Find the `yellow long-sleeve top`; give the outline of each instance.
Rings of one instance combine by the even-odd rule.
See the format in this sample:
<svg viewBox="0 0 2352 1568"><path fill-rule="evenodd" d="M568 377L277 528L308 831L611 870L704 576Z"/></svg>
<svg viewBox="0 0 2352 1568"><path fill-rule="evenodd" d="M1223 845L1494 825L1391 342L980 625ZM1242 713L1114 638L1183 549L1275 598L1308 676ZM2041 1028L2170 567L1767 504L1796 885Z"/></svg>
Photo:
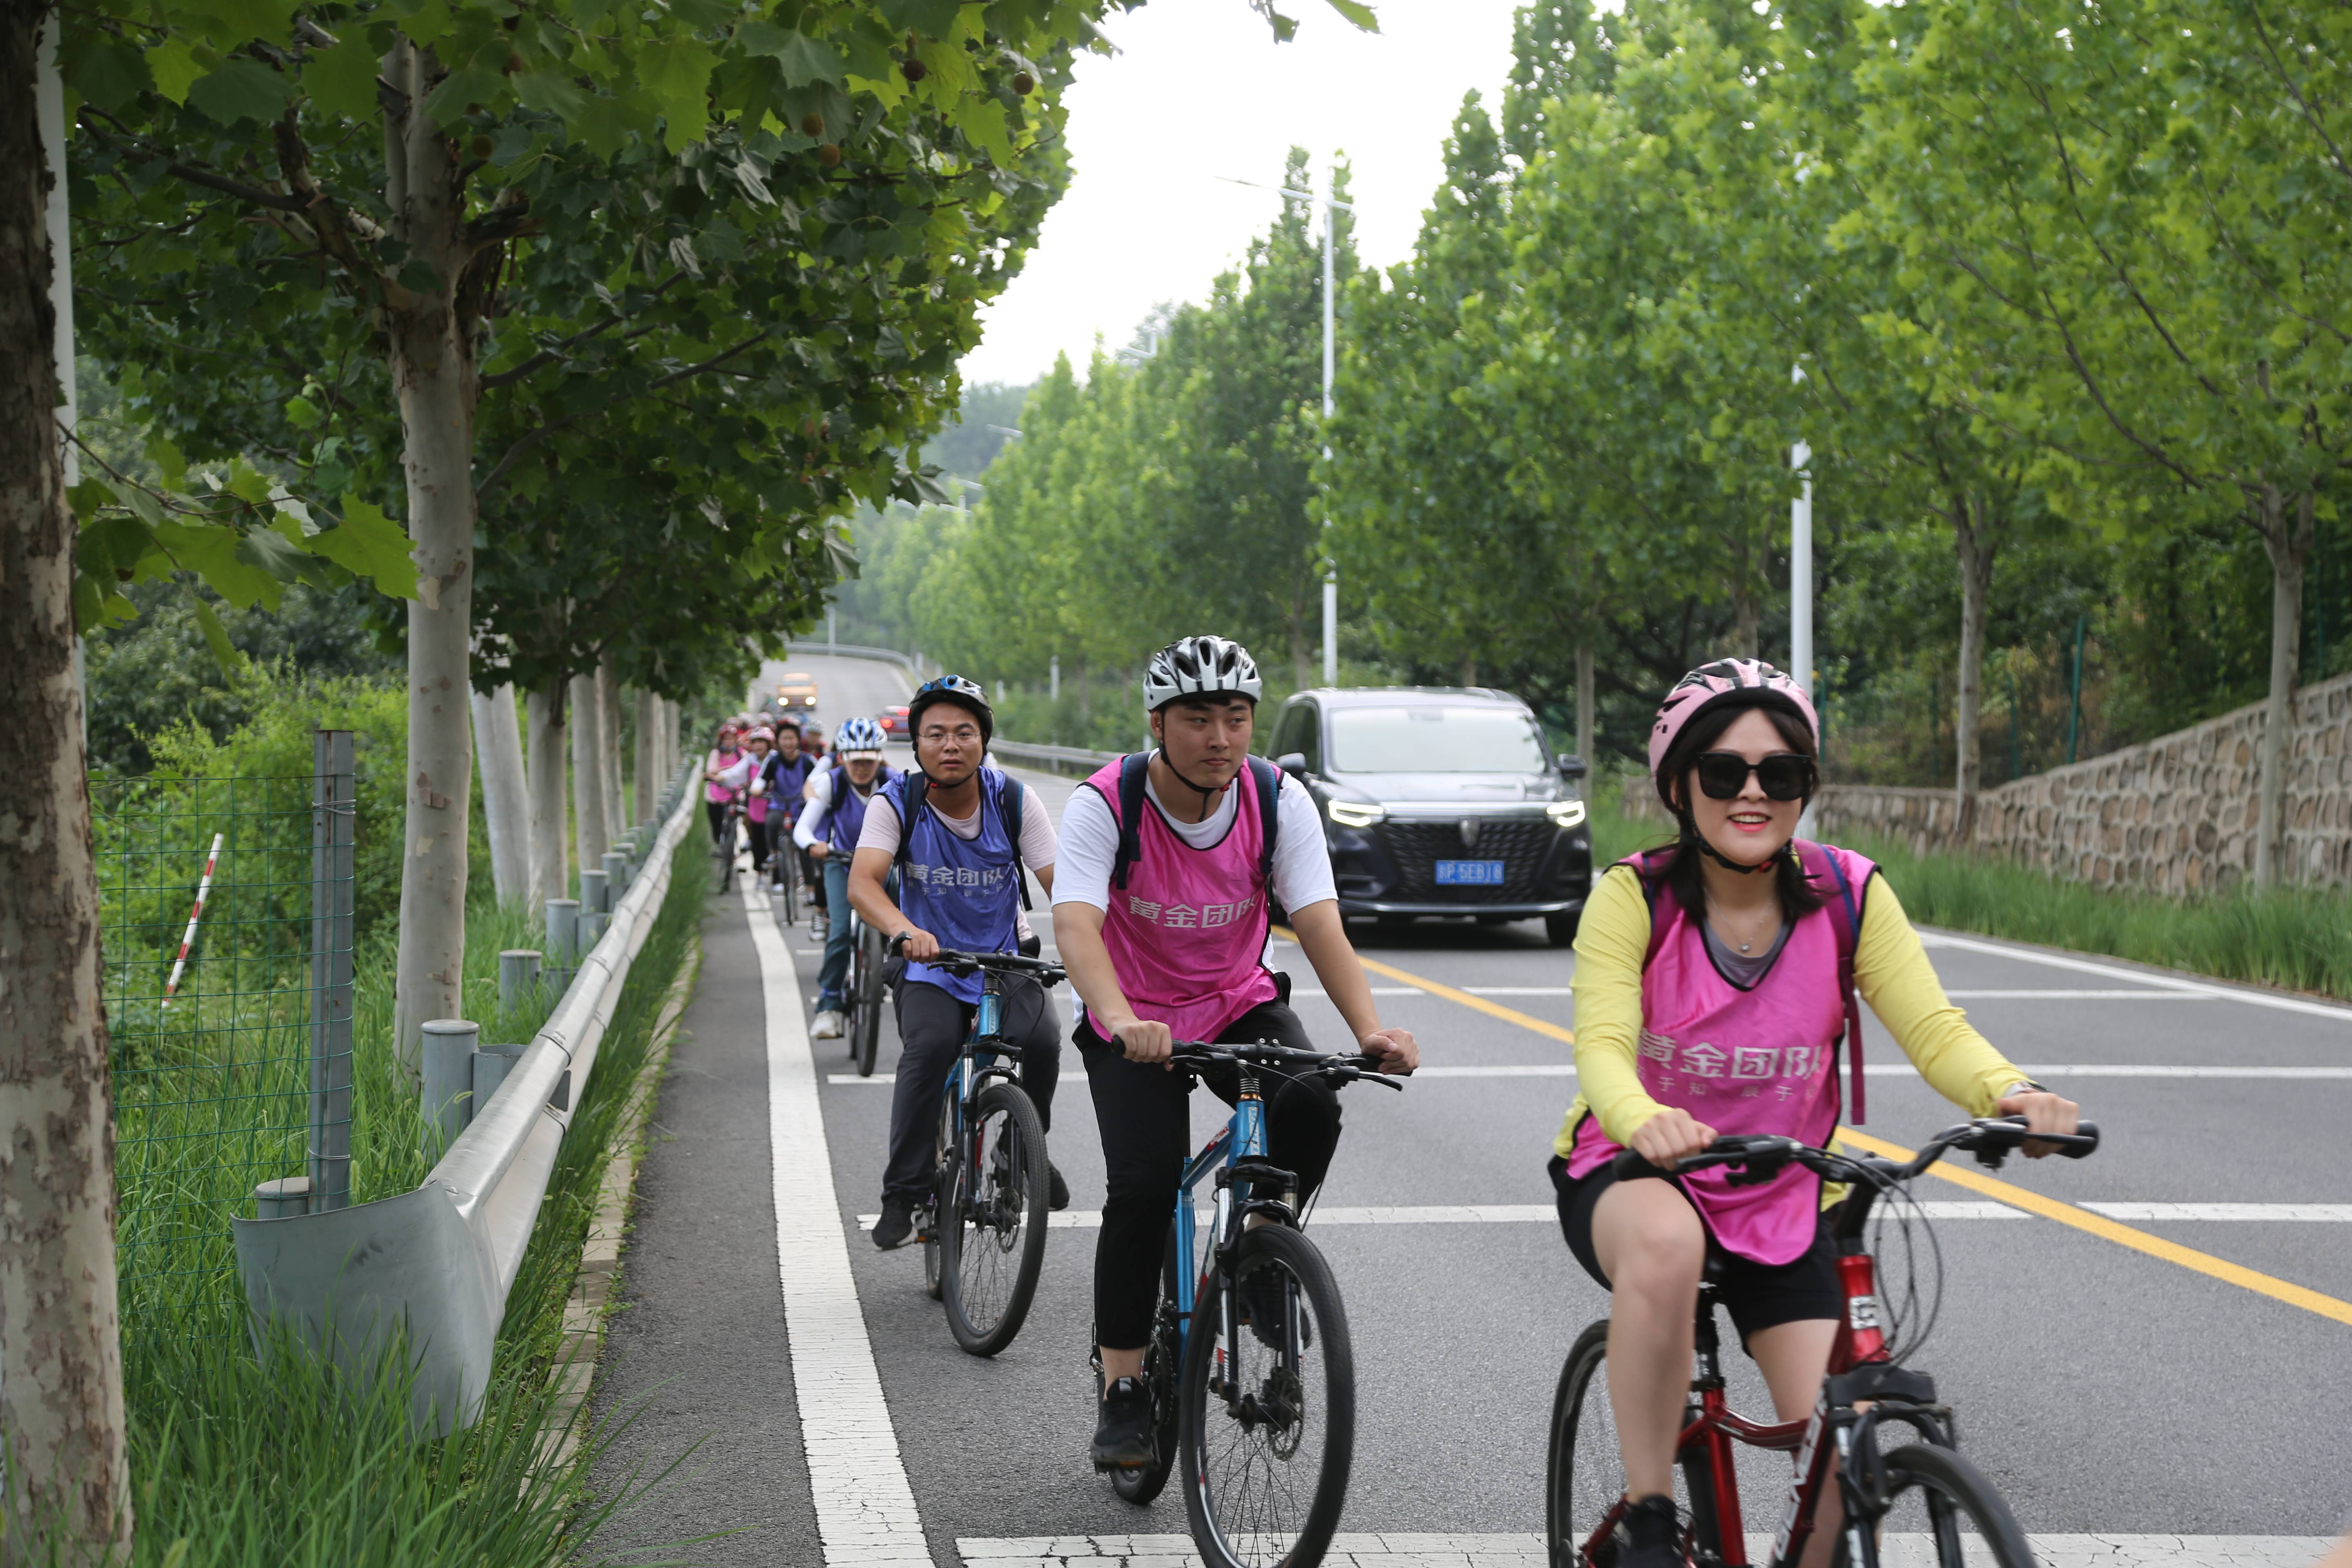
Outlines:
<svg viewBox="0 0 2352 1568"><path fill-rule="evenodd" d="M1578 1123L1589 1110L1611 1141L1625 1145L1640 1127L1664 1108L1646 1092L1637 1075L1637 1044L1643 1026L1642 976L1651 931L1651 913L1636 871L1622 863L1608 869L1596 886L1580 918L1572 984L1575 1010L1575 1060L1580 1090L1553 1146L1559 1156L1569 1157ZM1855 953L1854 974L1858 992L1931 1086L1972 1116L1993 1115L2002 1091L2028 1079L1968 1023L1965 1013L1949 1002L1891 885L1875 876L1869 886Z"/></svg>

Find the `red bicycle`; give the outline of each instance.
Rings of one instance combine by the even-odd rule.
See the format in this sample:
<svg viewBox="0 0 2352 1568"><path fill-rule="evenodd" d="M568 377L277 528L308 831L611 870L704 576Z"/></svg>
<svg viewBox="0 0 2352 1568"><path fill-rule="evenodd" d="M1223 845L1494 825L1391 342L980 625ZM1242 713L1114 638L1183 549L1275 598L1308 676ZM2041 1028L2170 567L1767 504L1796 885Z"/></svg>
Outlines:
<svg viewBox="0 0 2352 1568"><path fill-rule="evenodd" d="M1813 1529L1816 1508L1835 1466L1843 1520L1832 1562L1840 1568L1880 1568L1883 1552L1911 1566L1946 1568L2034 1568L2034 1559L2005 1501L1957 1448L1953 1415L1926 1374L1897 1364L1895 1323L1882 1306L1876 1260L1865 1243L1874 1209L1883 1198L1908 1203L1905 1185L1952 1150L1967 1150L1990 1168L2027 1140L2022 1118L1980 1119L1943 1131L1908 1162L1832 1153L1787 1137L1725 1137L1680 1164L1679 1172L1716 1165L1738 1168L1734 1184L1761 1183L1793 1163L1852 1189L1830 1215L1846 1303L1821 1394L1809 1419L1782 1423L1755 1423L1729 1408L1715 1324L1717 1261L1711 1258L1697 1296L1694 1379L1676 1455L1685 1559L1694 1568L1748 1568L1750 1559L1734 1462L1735 1444L1794 1454L1794 1470L1765 1563L1771 1568L1796 1568ZM1607 1320L1588 1326L1569 1352L1552 1409L1547 1492L1548 1543L1552 1568L1613 1568L1622 1543L1625 1479L1606 1382ZM2070 1158L2084 1158L2098 1146L2098 1129L2085 1121L2076 1135L2041 1137ZM1617 1158L1618 1179L1672 1176L1627 1150Z"/></svg>

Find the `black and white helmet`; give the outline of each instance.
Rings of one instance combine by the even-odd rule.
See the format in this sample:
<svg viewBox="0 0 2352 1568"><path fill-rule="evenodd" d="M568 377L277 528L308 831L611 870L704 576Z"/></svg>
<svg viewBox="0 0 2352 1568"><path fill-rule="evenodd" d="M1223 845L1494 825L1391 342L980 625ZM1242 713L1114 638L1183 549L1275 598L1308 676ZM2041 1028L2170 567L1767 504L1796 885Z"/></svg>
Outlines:
<svg viewBox="0 0 2352 1568"><path fill-rule="evenodd" d="M1151 655L1142 680L1147 712L1155 712L1180 697L1231 692L1255 703L1262 695L1263 684L1255 663L1241 644L1212 634L1181 638Z"/></svg>

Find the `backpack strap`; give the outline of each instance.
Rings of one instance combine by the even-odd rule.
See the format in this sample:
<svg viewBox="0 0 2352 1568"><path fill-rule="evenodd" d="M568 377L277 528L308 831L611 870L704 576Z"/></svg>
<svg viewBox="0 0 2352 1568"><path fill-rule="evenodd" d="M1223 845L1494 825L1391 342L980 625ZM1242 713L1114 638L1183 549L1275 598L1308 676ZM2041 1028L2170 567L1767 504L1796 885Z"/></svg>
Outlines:
<svg viewBox="0 0 2352 1568"><path fill-rule="evenodd" d="M1265 759L1251 755L1246 757L1246 764L1256 784L1262 840L1258 871L1262 888L1269 896L1268 907L1270 919L1271 873L1275 859L1278 823L1278 804L1281 773Z"/></svg>
<svg viewBox="0 0 2352 1568"><path fill-rule="evenodd" d="M1866 1121L1862 1026L1854 969L1863 911L1866 899L1867 885L1857 890L1836 855L1820 844L1801 840L1795 842L1800 863L1810 881L1817 885L1834 883L1836 896L1823 900L1836 940L1839 981L1846 1026L1844 1038L1851 1089L1853 1120L1858 1124Z"/></svg>
<svg viewBox="0 0 2352 1568"><path fill-rule="evenodd" d="M905 870L909 859L915 823L924 805L928 792L928 776L918 768L908 770L899 776L903 781L898 802L900 819L900 839L895 858L894 870L899 878L901 889L906 886Z"/></svg>
<svg viewBox="0 0 2352 1568"><path fill-rule="evenodd" d="M1029 911L1034 908L1028 890L1021 849L1023 817L1026 788L1008 773L999 773L1002 783L996 792L997 806L1011 845L1013 876L1023 909Z"/></svg>
<svg viewBox="0 0 2352 1568"><path fill-rule="evenodd" d="M1664 945L1664 927L1658 918L1658 907L1666 870L1670 868L1675 853L1674 847L1660 850L1641 852L1619 863L1633 868L1642 888L1650 916L1650 928L1643 966L1644 973Z"/></svg>
<svg viewBox="0 0 2352 1568"><path fill-rule="evenodd" d="M1112 871L1112 887L1122 890L1127 887L1129 870L1141 855L1138 826L1148 777L1149 752L1128 753L1121 761L1118 783L1118 837Z"/></svg>

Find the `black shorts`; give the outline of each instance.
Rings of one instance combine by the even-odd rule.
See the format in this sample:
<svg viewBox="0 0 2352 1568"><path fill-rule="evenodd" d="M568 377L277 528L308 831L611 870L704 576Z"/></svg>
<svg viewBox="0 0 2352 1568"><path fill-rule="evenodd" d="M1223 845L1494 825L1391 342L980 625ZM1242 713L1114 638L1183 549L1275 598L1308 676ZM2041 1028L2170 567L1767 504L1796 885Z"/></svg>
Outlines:
<svg viewBox="0 0 2352 1568"><path fill-rule="evenodd" d="M1818 1226L1812 1245L1798 1259L1778 1266L1757 1263L1722 1249L1709 1232L1707 1247L1721 1268L1716 1293L1729 1312L1744 1347L1753 1332L1791 1321L1843 1319L1845 1297L1836 1271L1836 1246L1824 1219ZM1592 1216L1600 1197L1616 1180L1610 1165L1604 1164L1580 1180L1568 1175L1568 1161L1555 1154L1547 1165L1557 1191L1557 1205L1561 1227L1570 1251L1588 1274L1606 1289L1612 1288L1592 1247Z"/></svg>

